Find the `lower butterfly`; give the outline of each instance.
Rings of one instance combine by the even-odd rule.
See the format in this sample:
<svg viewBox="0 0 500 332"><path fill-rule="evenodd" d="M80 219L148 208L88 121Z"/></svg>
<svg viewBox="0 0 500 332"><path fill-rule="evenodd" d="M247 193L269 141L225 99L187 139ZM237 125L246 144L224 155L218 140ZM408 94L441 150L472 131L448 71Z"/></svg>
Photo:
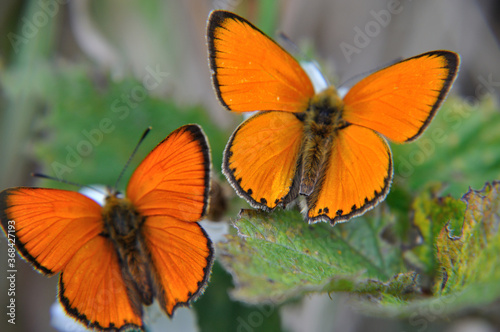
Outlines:
<svg viewBox="0 0 500 332"><path fill-rule="evenodd" d="M352 87L342 100L332 85L316 93L309 77L293 57L256 27L243 18L230 12L217 10L209 15L207 30L209 60L214 88L220 101L228 110L239 113L260 111L236 128L227 144L223 159L223 172L239 195L244 198L254 207L270 211L279 206L284 207L301 195L306 200L304 212L309 223L324 221L334 224L361 215L386 198L393 176L392 154L386 139L399 143L409 142L419 137L429 124L448 92L457 74L459 63L459 55L449 51L432 51L401 61L368 76Z"/></svg>
<svg viewBox="0 0 500 332"><path fill-rule="evenodd" d="M21 187L7 189L0 193L0 219L4 234L9 234L9 225L15 225L15 244L20 255L33 265L39 272L49 276L59 272L59 300L69 315L92 329L109 331L144 330L143 315L143 305L150 305L155 299L170 318L176 307L188 304L199 296L207 284L213 261L213 246L206 233L197 222L203 217L207 209L210 178L210 151L205 135L198 125L186 125L174 131L153 149L134 172L128 184L125 198L115 190L110 190L103 206L77 192L52 189Z"/></svg>

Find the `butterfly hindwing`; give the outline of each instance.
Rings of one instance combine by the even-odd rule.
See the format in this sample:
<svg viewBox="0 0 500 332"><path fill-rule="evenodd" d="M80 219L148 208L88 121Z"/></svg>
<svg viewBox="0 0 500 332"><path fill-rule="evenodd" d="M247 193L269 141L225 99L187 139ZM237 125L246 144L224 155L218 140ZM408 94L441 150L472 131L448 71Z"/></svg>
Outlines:
<svg viewBox="0 0 500 332"><path fill-rule="evenodd" d="M307 214L308 222L327 221L333 224L347 220L363 213L385 198L388 193L393 174L392 160L390 149L386 141L380 135L369 129L354 125L350 125L337 132L326 168L314 192L306 198L308 210Z"/></svg>
<svg viewBox="0 0 500 332"><path fill-rule="evenodd" d="M90 327L106 330L119 329L129 327L134 327L138 330L143 330L142 313L142 304L134 294L135 290L127 288L121 270L116 252L111 241L99 235L80 248L64 269L59 278L59 299L68 313Z"/></svg>
<svg viewBox="0 0 500 332"><path fill-rule="evenodd" d="M343 117L347 122L373 129L392 141L401 143L416 139L426 128L444 99L456 76L460 60L458 54L448 51L432 51L404 60L372 74L368 76L352 87L344 98L344 105Z"/></svg>
<svg viewBox="0 0 500 332"><path fill-rule="evenodd" d="M223 172L236 190L238 194L246 199L252 206L262 208L266 210L272 209L278 205L290 200L288 195L294 195L291 191L299 157L304 128L304 124L295 114L286 112L260 112L241 124L231 137L224 152L223 167Z"/></svg>
<svg viewBox="0 0 500 332"><path fill-rule="evenodd" d="M207 33L209 52L209 60L215 90L222 104L228 109L235 112L263 111L267 110L297 112L305 110L308 100L314 93L313 87L306 73L292 56L256 27L246 20L232 13L218 10L211 13L208 22Z"/></svg>
<svg viewBox="0 0 500 332"><path fill-rule="evenodd" d="M205 232L198 223L189 223L168 217L162 216L155 216L147 218L143 231L150 254L158 285L157 297L161 307L171 317L175 308L187 304L198 297L204 289L207 283L213 261L213 248L210 240Z"/></svg>

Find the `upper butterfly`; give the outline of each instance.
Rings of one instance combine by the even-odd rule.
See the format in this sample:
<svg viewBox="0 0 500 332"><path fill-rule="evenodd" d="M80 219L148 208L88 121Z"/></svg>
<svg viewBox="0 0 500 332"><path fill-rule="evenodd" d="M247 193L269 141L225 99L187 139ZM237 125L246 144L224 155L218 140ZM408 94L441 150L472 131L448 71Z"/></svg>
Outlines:
<svg viewBox="0 0 500 332"><path fill-rule="evenodd" d="M19 253L41 273L51 275L60 272L59 283L59 299L67 313L91 328L109 331L144 330L142 304L150 305L156 297L161 308L171 317L177 306L187 304L201 293L206 285L213 261L212 243L205 232L197 222L205 213L207 209L210 178L210 152L204 133L198 125L186 125L176 130L155 147L134 172L128 184L125 199L115 191L111 191L103 207L80 193L63 190L23 187L7 189L0 193L0 218L3 231L8 235L15 229L15 244Z"/></svg>
<svg viewBox="0 0 500 332"><path fill-rule="evenodd" d="M399 62L368 76L352 87L342 101L332 86L316 94L306 73L292 56L247 20L227 11L213 11L209 17L207 31L209 59L214 87L220 101L227 109L236 112L261 111L240 125L231 136L224 153L223 172L240 196L244 198L254 207L269 211L280 205L285 206L300 195L305 195L307 222L327 221L333 224L361 215L384 199L389 190L393 175L391 151L384 137L394 142L400 143L412 141L422 134L447 94L457 74L459 63L459 55L449 51L432 51Z"/></svg>

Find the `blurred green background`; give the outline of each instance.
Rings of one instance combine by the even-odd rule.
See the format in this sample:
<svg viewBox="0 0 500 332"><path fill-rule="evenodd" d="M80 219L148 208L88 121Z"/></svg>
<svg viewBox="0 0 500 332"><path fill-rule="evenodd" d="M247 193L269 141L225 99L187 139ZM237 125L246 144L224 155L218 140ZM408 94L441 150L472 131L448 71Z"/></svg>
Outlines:
<svg viewBox="0 0 500 332"><path fill-rule="evenodd" d="M0 182L0 190L14 186L41 184L28 175L35 171L82 184L113 184L146 126L154 127L123 178L128 178L141 159L172 130L186 123L200 123L209 138L215 175L227 190L220 168L224 145L241 118L224 110L217 102L211 86L205 37L206 18L211 9L228 9L245 17L273 37L278 29L320 63L331 82L352 84L352 78L380 67L397 59L436 49L449 49L462 55L462 65L450 99L428 130L430 136L439 131L446 141L435 139L428 143L394 146L395 176L393 191L388 197L388 204L404 211L408 206L398 206L398 197L411 195L428 181L445 181L448 185L447 192L458 198L470 187L480 189L486 180L500 179L498 109L495 102L500 94L500 50L498 44L500 29L500 7L497 1L440 1L373 1L285 0L85 1L41 0L25 1L3 0L0 4ZM311 296L282 307L250 306L231 300L227 292L231 287L231 276L216 264L207 292L187 314L176 314L173 330L226 331L360 331L368 330L401 331L492 331L500 327L499 322L484 318L482 312L449 321L430 318L424 322L406 319L370 317L350 306L348 298L342 295ZM49 309L56 299L57 277L47 278L38 274L18 258L16 286L16 326L9 325L3 309L0 324L1 331L56 331L51 325ZM6 253L0 259L0 304L4 307L8 303L6 275ZM242 200L234 199L223 223L235 217ZM399 4L397 13L385 19L379 15L395 3ZM356 34L371 27L379 27L363 42ZM43 186L73 188L54 182L43 181ZM346 44L356 47L355 53L345 54ZM0 240L2 254L6 251L6 241ZM497 302L488 309L500 312Z"/></svg>

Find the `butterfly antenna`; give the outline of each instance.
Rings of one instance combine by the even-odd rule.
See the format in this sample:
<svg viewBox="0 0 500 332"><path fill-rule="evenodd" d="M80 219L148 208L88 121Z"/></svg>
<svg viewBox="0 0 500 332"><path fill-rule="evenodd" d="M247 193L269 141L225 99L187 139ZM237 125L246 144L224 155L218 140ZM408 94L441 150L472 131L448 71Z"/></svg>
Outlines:
<svg viewBox="0 0 500 332"><path fill-rule="evenodd" d="M288 49L291 49L292 53L299 54L300 57L304 57L305 59L305 55L300 49L284 32L280 31L278 33L278 37L281 41L282 39L282 44L286 44Z"/></svg>
<svg viewBox="0 0 500 332"><path fill-rule="evenodd" d="M344 81L337 86L338 88L346 86L352 86L355 84L349 84L349 83L354 81L355 83L359 81L363 78L368 76L369 75L389 66L401 61L403 59L400 57L394 60L386 62L386 63L373 69L355 75L349 78L345 81Z"/></svg>
<svg viewBox="0 0 500 332"><path fill-rule="evenodd" d="M319 63L314 59L304 53L287 35L280 31L279 33L278 31L278 38L282 40L288 47L293 53L298 55L299 57L305 61L312 63L316 67L318 71L322 71L321 70Z"/></svg>
<svg viewBox="0 0 500 332"><path fill-rule="evenodd" d="M101 194L106 195L106 194L96 188L86 185L79 184L77 183L62 179L54 177L44 174L34 172L36 173L31 173L31 176L39 178L42 178L46 179L51 180L69 185L75 186L79 188L88 188L97 192Z"/></svg>
<svg viewBox="0 0 500 332"><path fill-rule="evenodd" d="M152 128L151 126L147 128L142 135L139 141L132 152L129 158L121 172L116 182L114 187L115 189L117 188L120 181L124 174L130 163L137 151L139 147Z"/></svg>
<svg viewBox="0 0 500 332"><path fill-rule="evenodd" d="M300 62L301 66L305 69L307 73L311 76L311 74L314 76L318 75L322 77L317 80L324 80L323 85L329 86L330 82L328 80L323 74L320 66L318 62L307 55L286 35L282 31L278 32L278 37L282 42L288 46L284 48L290 49L291 53L298 55L298 59L302 59ZM309 69L303 67L309 67ZM313 80L313 84L315 83Z"/></svg>

